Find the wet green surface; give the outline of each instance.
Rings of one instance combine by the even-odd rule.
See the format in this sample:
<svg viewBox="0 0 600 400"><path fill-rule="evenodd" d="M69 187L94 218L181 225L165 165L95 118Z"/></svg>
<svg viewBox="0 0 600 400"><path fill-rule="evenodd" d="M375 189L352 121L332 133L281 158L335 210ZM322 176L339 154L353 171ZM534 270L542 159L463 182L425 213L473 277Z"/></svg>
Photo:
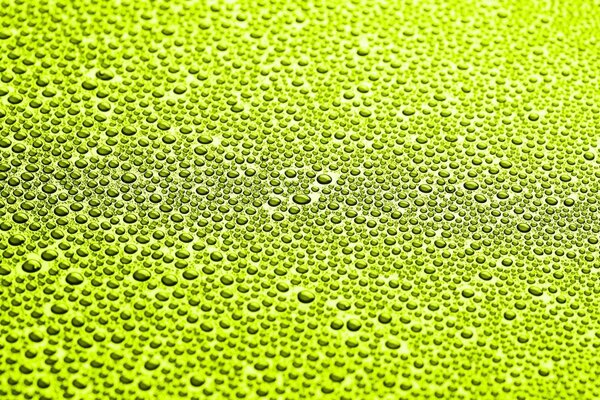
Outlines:
<svg viewBox="0 0 600 400"><path fill-rule="evenodd" d="M0 399L476 399L539 400L600 398L599 230L600 54L600 7L597 2L336 2L286 2L18 1L0 3Z"/></svg>

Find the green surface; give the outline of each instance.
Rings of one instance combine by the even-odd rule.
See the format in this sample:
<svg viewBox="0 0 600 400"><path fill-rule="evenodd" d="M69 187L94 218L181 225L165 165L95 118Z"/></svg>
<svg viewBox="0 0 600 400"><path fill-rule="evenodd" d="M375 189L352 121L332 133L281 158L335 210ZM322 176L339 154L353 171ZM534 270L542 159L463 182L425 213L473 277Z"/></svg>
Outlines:
<svg viewBox="0 0 600 400"><path fill-rule="evenodd" d="M596 1L279 2L125 1L18 1L0 2L0 399L421 399L594 400L600 398L599 160L600 120L600 4Z"/></svg>

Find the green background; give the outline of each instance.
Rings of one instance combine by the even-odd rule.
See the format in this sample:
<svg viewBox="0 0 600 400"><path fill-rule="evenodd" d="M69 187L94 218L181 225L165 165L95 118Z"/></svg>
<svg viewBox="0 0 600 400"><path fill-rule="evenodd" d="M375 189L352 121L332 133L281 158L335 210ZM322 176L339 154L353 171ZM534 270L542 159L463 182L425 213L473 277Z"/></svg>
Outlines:
<svg viewBox="0 0 600 400"><path fill-rule="evenodd" d="M0 2L0 397L10 399L519 399L600 399L599 238L600 45L600 3L589 1L560 2L378 1L276 2L258 1L17 1Z"/></svg>

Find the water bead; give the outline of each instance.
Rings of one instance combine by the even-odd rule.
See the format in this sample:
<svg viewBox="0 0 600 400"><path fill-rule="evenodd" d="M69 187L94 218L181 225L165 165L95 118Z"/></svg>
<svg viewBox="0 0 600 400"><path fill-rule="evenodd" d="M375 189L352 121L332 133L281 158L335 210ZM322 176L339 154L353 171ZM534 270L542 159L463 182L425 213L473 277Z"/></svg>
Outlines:
<svg viewBox="0 0 600 400"><path fill-rule="evenodd" d="M292 198L292 199L296 204L303 205L309 204L311 200L310 197L304 194L295 194Z"/></svg>
<svg viewBox="0 0 600 400"><path fill-rule="evenodd" d="M83 283L84 279L83 275L81 273L77 272L72 272L68 274L65 281L71 285L78 285L82 283Z"/></svg>
<svg viewBox="0 0 600 400"><path fill-rule="evenodd" d="M469 181L464 183L464 188L468 190L475 190L479 188L479 184L473 181Z"/></svg>
<svg viewBox="0 0 600 400"><path fill-rule="evenodd" d="M349 319L346 323L346 325L347 329L353 332L359 331L362 326L362 324L359 320L355 319Z"/></svg>
<svg viewBox="0 0 600 400"><path fill-rule="evenodd" d="M298 293L298 300L302 303L308 304L313 302L315 300L315 296L312 292L305 290L302 291Z"/></svg>
<svg viewBox="0 0 600 400"><path fill-rule="evenodd" d="M138 270L133 273L133 277L136 281L143 282L148 281L146 280L150 279L151 275L148 271L144 270Z"/></svg>
<svg viewBox="0 0 600 400"><path fill-rule="evenodd" d="M531 229L531 228L528 224L524 223L519 223L517 226L517 228L520 232L525 233L529 232Z"/></svg>
<svg viewBox="0 0 600 400"><path fill-rule="evenodd" d="M42 266L40 262L36 260L30 259L22 263L21 267L24 272L29 273L35 273L41 270Z"/></svg>
<svg viewBox="0 0 600 400"><path fill-rule="evenodd" d="M320 184L324 185L328 184L332 182L332 179L330 175L326 174L322 174L317 176L317 180Z"/></svg>

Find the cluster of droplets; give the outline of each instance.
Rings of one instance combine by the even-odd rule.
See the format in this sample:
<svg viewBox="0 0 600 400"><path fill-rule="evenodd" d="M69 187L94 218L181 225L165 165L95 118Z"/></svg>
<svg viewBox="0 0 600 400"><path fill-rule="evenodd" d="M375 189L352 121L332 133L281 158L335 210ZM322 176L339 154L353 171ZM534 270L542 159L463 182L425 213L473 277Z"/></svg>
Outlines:
<svg viewBox="0 0 600 400"><path fill-rule="evenodd" d="M538 5L512 2L504 7L435 1L416 5L358 1L292 5L285 2L205 2L95 1L15 1L0 6L0 396L14 399L279 398L384 399L597 399L600 395L599 250L600 53L593 33L600 20L583 1L544 11Z"/></svg>

